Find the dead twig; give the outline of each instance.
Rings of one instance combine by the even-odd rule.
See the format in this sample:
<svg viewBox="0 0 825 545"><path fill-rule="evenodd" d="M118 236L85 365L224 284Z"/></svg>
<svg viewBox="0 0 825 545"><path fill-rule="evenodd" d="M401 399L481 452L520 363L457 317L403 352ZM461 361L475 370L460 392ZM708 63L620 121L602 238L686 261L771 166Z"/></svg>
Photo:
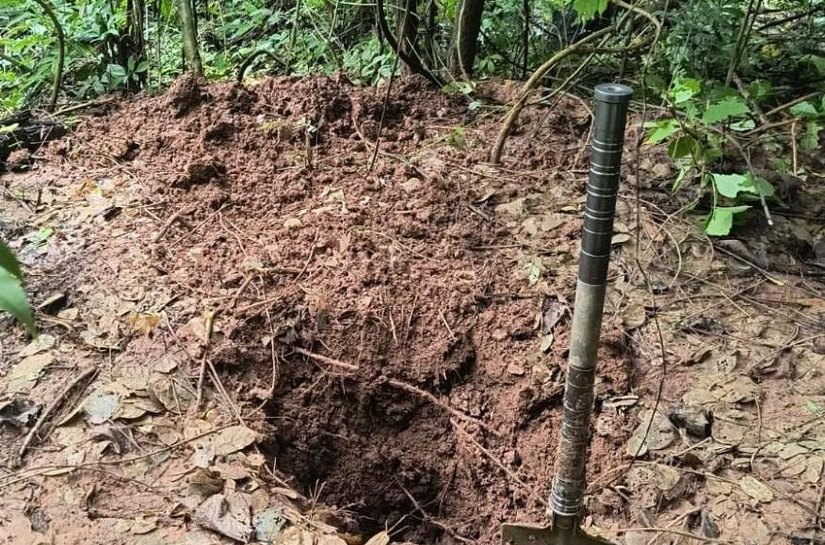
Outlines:
<svg viewBox="0 0 825 545"><path fill-rule="evenodd" d="M3 475L0 479L11 478L11 480L0 483L0 489L33 477L57 470L64 469L86 469L95 468L99 466L110 466L126 464L139 461L156 456L165 452L174 450L182 446L219 432L231 426L232 425L226 425L202 433L187 439L184 439L172 444L147 453L127 458L112 460L101 460L94 462L90 462L79 464L57 464L32 467L19 472Z"/></svg>
<svg viewBox="0 0 825 545"><path fill-rule="evenodd" d="M523 481L477 441L473 436L461 427L458 423L451 419L450 421L454 428L457 430L468 440L509 478L519 485L543 506L549 505L546 500L532 488Z"/></svg>
<svg viewBox="0 0 825 545"><path fill-rule="evenodd" d="M34 425L25 438L19 450L18 455L21 461L27 450L33 442L37 434L44 424L54 411L56 411L63 402L77 385L90 377L93 377L98 371L98 367L94 366L87 369L68 384L57 396L42 413ZM41 441L47 437L42 437Z"/></svg>
<svg viewBox="0 0 825 545"><path fill-rule="evenodd" d="M424 522L436 526L458 541L465 543L475 543L475 541L460 535L451 528L445 524L429 515L419 503L405 487L398 481L398 485L414 506L416 510L420 512L423 518Z"/></svg>
<svg viewBox="0 0 825 545"><path fill-rule="evenodd" d="M175 222L183 215L187 215L194 211L196 207L192 206L194 207L182 208L178 210L172 214L170 216L158 232L152 239L152 243L156 243L160 241Z"/></svg>
<svg viewBox="0 0 825 545"><path fill-rule="evenodd" d="M293 351L297 353L325 364L345 369L349 371L356 371L361 368L357 365L347 363L342 361L318 354L309 351L299 347L293 347Z"/></svg>
<svg viewBox="0 0 825 545"><path fill-rule="evenodd" d="M501 437L501 433L478 419L465 414L451 406L434 395L417 387L402 381L396 379L388 378L386 384L395 388L402 390L420 397L441 408L452 415L459 420L476 425L497 437ZM353 372L360 370L360 366L345 362L309 351L299 347L293 347L293 351L319 362Z"/></svg>
<svg viewBox="0 0 825 545"><path fill-rule="evenodd" d="M473 417L467 415L459 411L430 393L407 383L394 379L388 379L387 384L394 387L408 392L423 398L448 412L457 418L468 423L474 424L487 431L497 437L501 437L501 433L483 422Z"/></svg>

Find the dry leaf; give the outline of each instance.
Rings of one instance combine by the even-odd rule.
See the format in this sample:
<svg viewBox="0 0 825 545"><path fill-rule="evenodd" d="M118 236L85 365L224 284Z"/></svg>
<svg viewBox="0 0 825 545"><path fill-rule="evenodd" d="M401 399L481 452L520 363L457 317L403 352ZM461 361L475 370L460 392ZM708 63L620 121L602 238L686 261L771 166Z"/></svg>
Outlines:
<svg viewBox="0 0 825 545"><path fill-rule="evenodd" d="M741 490L756 501L765 503L772 501L774 497L773 493L768 486L751 476L745 476L739 482L739 486Z"/></svg>
<svg viewBox="0 0 825 545"><path fill-rule="evenodd" d="M819 482L823 467L823 459L819 456L812 456L807 459L805 471L801 474L801 479L806 482L814 484Z"/></svg>
<svg viewBox="0 0 825 545"><path fill-rule="evenodd" d="M54 356L49 352L26 357L13 367L11 371L6 378L7 384L5 393L10 394L28 391L35 384L41 373L45 368L53 362Z"/></svg>
<svg viewBox="0 0 825 545"><path fill-rule="evenodd" d="M134 534L141 535L149 533L157 529L158 516L139 516L131 523L130 532Z"/></svg>
<svg viewBox="0 0 825 545"><path fill-rule="evenodd" d="M87 416L86 420L91 424L101 424L111 419L120 404L120 396L116 394L103 392L99 390L89 396L83 405L83 410Z"/></svg>
<svg viewBox="0 0 825 545"><path fill-rule="evenodd" d="M388 545L390 542L390 535L385 531L374 536L367 541L364 545Z"/></svg>
<svg viewBox="0 0 825 545"><path fill-rule="evenodd" d="M631 304L622 309L622 323L625 330L630 331L642 326L646 322L647 316L644 306L640 304Z"/></svg>
<svg viewBox="0 0 825 545"><path fill-rule="evenodd" d="M232 493L227 496L217 493L206 500L196 509L193 519L199 525L207 529L212 530L225 536L244 543L248 542L253 530L250 524L250 505L244 494Z"/></svg>
<svg viewBox="0 0 825 545"><path fill-rule="evenodd" d="M275 545L313 545L314 539L313 533L308 530L305 530L296 526L291 526L281 533L274 542Z"/></svg>
<svg viewBox="0 0 825 545"><path fill-rule="evenodd" d="M142 335L148 335L160 322L160 315L155 313L150 313L132 312L129 317L129 323L133 331Z"/></svg>
<svg viewBox="0 0 825 545"><path fill-rule="evenodd" d="M626 453L631 456L640 457L644 455L650 450L660 450L668 447L674 440L676 435L675 429L666 416L657 411L654 415L652 422L650 420L650 411L644 411L640 416L640 423L629 439L626 448Z"/></svg>
<svg viewBox="0 0 825 545"><path fill-rule="evenodd" d="M247 427L240 425L236 425L222 430L210 438L216 456L224 456L239 451L256 442L259 438L259 434Z"/></svg>
<svg viewBox="0 0 825 545"><path fill-rule="evenodd" d="M256 514L253 518L253 524L255 531L255 537L258 541L271 542L275 540L281 533L287 521L283 516L280 510L271 508Z"/></svg>
<svg viewBox="0 0 825 545"><path fill-rule="evenodd" d="M20 358L24 358L35 355L39 353L50 349L55 346L55 336L44 333L41 334L20 351L18 355Z"/></svg>
<svg viewBox="0 0 825 545"><path fill-rule="evenodd" d="M733 486L728 482L716 478L708 477L705 483L705 489L708 494L713 496L720 495L729 495L733 490Z"/></svg>

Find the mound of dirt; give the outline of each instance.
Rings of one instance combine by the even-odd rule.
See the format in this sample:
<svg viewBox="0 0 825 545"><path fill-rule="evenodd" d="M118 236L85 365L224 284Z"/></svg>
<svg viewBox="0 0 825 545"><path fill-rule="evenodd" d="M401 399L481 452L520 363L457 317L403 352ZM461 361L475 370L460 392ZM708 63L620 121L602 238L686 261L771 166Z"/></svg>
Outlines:
<svg viewBox="0 0 825 545"><path fill-rule="evenodd" d="M564 183L558 169L581 163L581 140L587 128L575 103L553 115L551 134L521 131L511 155L533 170L526 176L484 166L484 145L473 156L464 150L455 127L471 126L465 137L484 139L494 131L459 98L449 98L416 79L403 81L386 106L377 165L368 171L384 106L382 93L353 87L339 78L275 78L251 88L228 84L201 89L191 80L180 80L167 96L143 98L123 105L109 117L87 119L62 152L75 163L96 164L107 142L128 142L129 155L111 153L139 179L159 221L139 224L136 235L147 248L146 272L156 286L167 286L188 302L166 308L181 338L220 370L245 411L262 405L266 455L305 492L317 491L322 502L357 513L351 531L372 532L400 523L402 538L424 544L466 538L493 544L501 520L542 520L552 473L566 350L569 309L574 283L579 221L575 206L584 182ZM599 399L627 393L632 380L621 328L609 326L602 357ZM594 477L615 467L627 431L617 428L595 438L590 466ZM196 323L206 312L215 317L208 342L198 342ZM114 243L101 250L101 262L123 252ZM558 131L560 118L571 131Z"/></svg>

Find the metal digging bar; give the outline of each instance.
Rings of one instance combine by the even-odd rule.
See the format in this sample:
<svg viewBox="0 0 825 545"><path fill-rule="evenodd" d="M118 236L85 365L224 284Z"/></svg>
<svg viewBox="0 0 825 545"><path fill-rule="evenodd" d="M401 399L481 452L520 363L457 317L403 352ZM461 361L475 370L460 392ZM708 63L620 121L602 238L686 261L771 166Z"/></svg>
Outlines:
<svg viewBox="0 0 825 545"><path fill-rule="evenodd" d="M585 486L585 469L590 417L593 407L595 374L616 205L626 115L632 89L620 84L600 84L595 89L595 125L591 146L590 172L587 193L565 392L558 465L550 497L550 526L515 524L502 524L502 542L506 545L585 545L610 543L602 539L588 535L579 527Z"/></svg>

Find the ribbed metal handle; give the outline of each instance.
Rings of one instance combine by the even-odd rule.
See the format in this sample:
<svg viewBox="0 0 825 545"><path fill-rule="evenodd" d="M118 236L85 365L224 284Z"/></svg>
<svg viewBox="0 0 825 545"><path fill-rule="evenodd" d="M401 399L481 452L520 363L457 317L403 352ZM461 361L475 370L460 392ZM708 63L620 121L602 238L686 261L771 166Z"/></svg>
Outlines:
<svg viewBox="0 0 825 545"><path fill-rule="evenodd" d="M585 481L585 467L589 430L589 423L593 405L596 362L604 302L618 187L627 110L632 91L629 87L617 84L602 84L595 88L595 114L591 151L590 171L584 217L583 232L563 409L563 416L558 464L550 499L550 507L555 517L578 517L581 513Z"/></svg>

